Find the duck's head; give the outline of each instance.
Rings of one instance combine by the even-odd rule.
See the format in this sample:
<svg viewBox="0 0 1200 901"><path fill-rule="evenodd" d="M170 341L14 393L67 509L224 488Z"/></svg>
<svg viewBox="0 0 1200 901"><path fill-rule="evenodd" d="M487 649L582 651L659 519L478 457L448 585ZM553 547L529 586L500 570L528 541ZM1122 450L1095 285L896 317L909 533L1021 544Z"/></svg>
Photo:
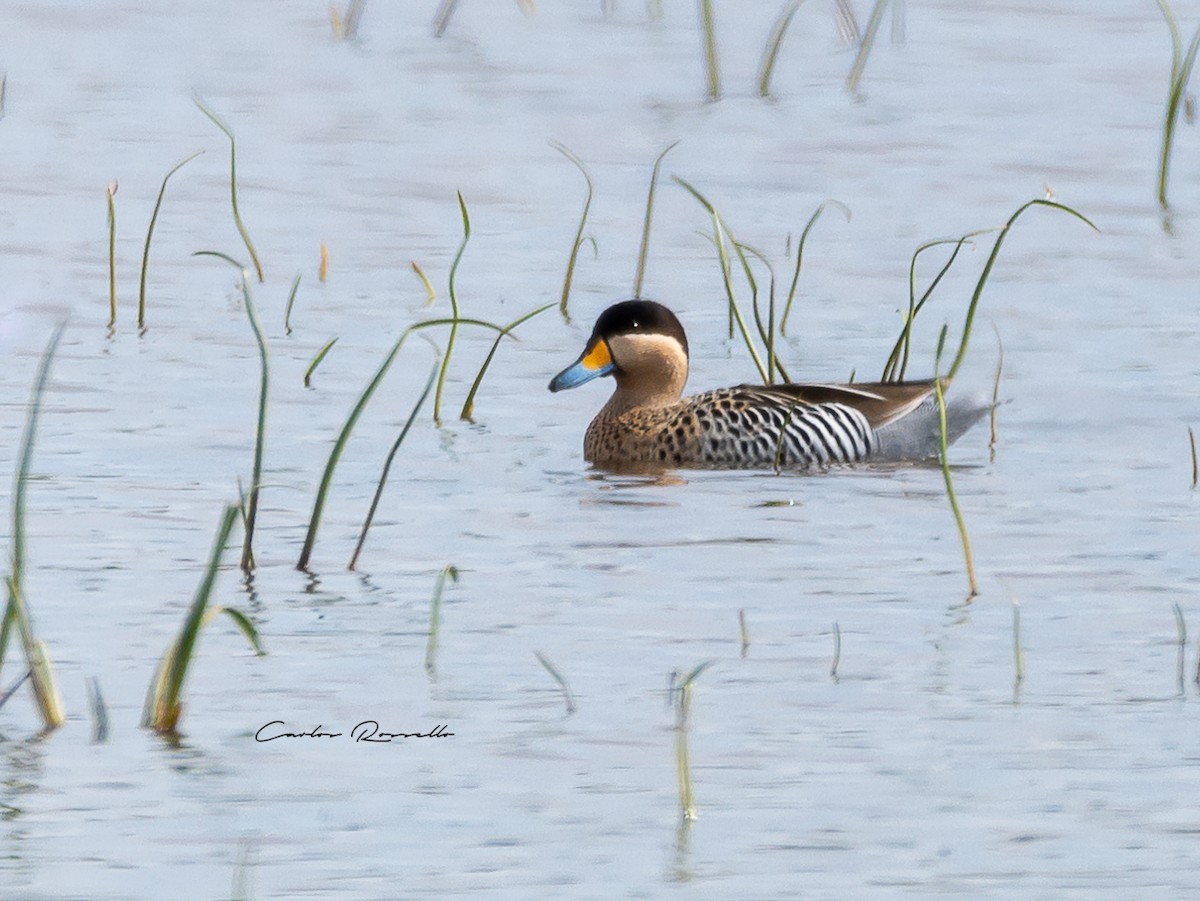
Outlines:
<svg viewBox="0 0 1200 901"><path fill-rule="evenodd" d="M688 343L683 327L675 315L665 306L650 300L628 300L610 306L599 317L583 352L577 361L554 377L548 388L553 392L576 387L600 376L613 375L617 383L617 395L624 395L630 406L656 402L669 403L679 399L688 375Z"/></svg>

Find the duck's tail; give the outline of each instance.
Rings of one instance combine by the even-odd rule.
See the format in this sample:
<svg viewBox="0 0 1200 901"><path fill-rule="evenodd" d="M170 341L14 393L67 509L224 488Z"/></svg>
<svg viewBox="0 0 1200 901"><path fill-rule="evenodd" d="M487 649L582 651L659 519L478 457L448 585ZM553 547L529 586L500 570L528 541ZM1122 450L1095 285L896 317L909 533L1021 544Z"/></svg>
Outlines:
<svg viewBox="0 0 1200 901"><path fill-rule="evenodd" d="M877 443L871 455L871 461L891 462L935 458L939 451L940 428L937 398L931 394L905 415L875 430ZM953 443L991 410L991 400L981 395L967 395L946 399L947 443Z"/></svg>

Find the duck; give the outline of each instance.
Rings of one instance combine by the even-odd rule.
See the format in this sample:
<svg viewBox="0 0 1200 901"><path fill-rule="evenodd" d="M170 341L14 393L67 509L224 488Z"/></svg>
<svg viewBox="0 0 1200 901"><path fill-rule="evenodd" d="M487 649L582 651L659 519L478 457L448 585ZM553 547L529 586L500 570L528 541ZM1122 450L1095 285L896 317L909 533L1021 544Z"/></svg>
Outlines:
<svg viewBox="0 0 1200 901"><path fill-rule="evenodd" d="M740 385L683 397L689 371L689 347L685 330L676 315L664 305L644 298L615 302L601 313L580 357L549 382L551 393L574 388L601 377L613 376L615 390L587 428L583 443L584 459L595 466L614 470L688 468L721 469L813 469L865 463L921 461L938 456L940 431L935 379L864 383ZM947 441L957 440L991 408L990 403L968 396L947 401Z"/></svg>

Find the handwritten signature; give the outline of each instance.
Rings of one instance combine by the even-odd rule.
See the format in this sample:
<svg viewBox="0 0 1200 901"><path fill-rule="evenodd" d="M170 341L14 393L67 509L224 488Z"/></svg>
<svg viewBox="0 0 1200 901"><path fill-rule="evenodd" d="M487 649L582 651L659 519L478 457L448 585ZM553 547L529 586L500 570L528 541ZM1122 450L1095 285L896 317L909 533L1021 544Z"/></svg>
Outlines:
<svg viewBox="0 0 1200 901"><path fill-rule="evenodd" d="M388 743L399 740L454 737L455 733L450 732L448 725L438 725L426 732L390 732L382 730L378 721L368 720L359 723L350 730L349 737L353 742ZM282 739L323 738L340 738L346 735L342 732L326 731L323 725L319 724L311 729L300 731L289 731L285 722L280 719L263 724L255 733L255 742L267 742Z"/></svg>

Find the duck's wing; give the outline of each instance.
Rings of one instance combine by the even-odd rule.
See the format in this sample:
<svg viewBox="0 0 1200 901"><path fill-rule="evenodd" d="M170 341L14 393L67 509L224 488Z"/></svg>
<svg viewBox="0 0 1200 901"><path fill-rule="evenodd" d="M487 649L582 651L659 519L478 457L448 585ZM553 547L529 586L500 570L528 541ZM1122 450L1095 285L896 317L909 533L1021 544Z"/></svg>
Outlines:
<svg viewBox="0 0 1200 901"><path fill-rule="evenodd" d="M935 392L934 379L901 382L838 384L811 384L742 385L732 390L745 399L767 406L813 406L836 403L858 410L865 416L873 429L878 429L900 419L915 409Z"/></svg>

